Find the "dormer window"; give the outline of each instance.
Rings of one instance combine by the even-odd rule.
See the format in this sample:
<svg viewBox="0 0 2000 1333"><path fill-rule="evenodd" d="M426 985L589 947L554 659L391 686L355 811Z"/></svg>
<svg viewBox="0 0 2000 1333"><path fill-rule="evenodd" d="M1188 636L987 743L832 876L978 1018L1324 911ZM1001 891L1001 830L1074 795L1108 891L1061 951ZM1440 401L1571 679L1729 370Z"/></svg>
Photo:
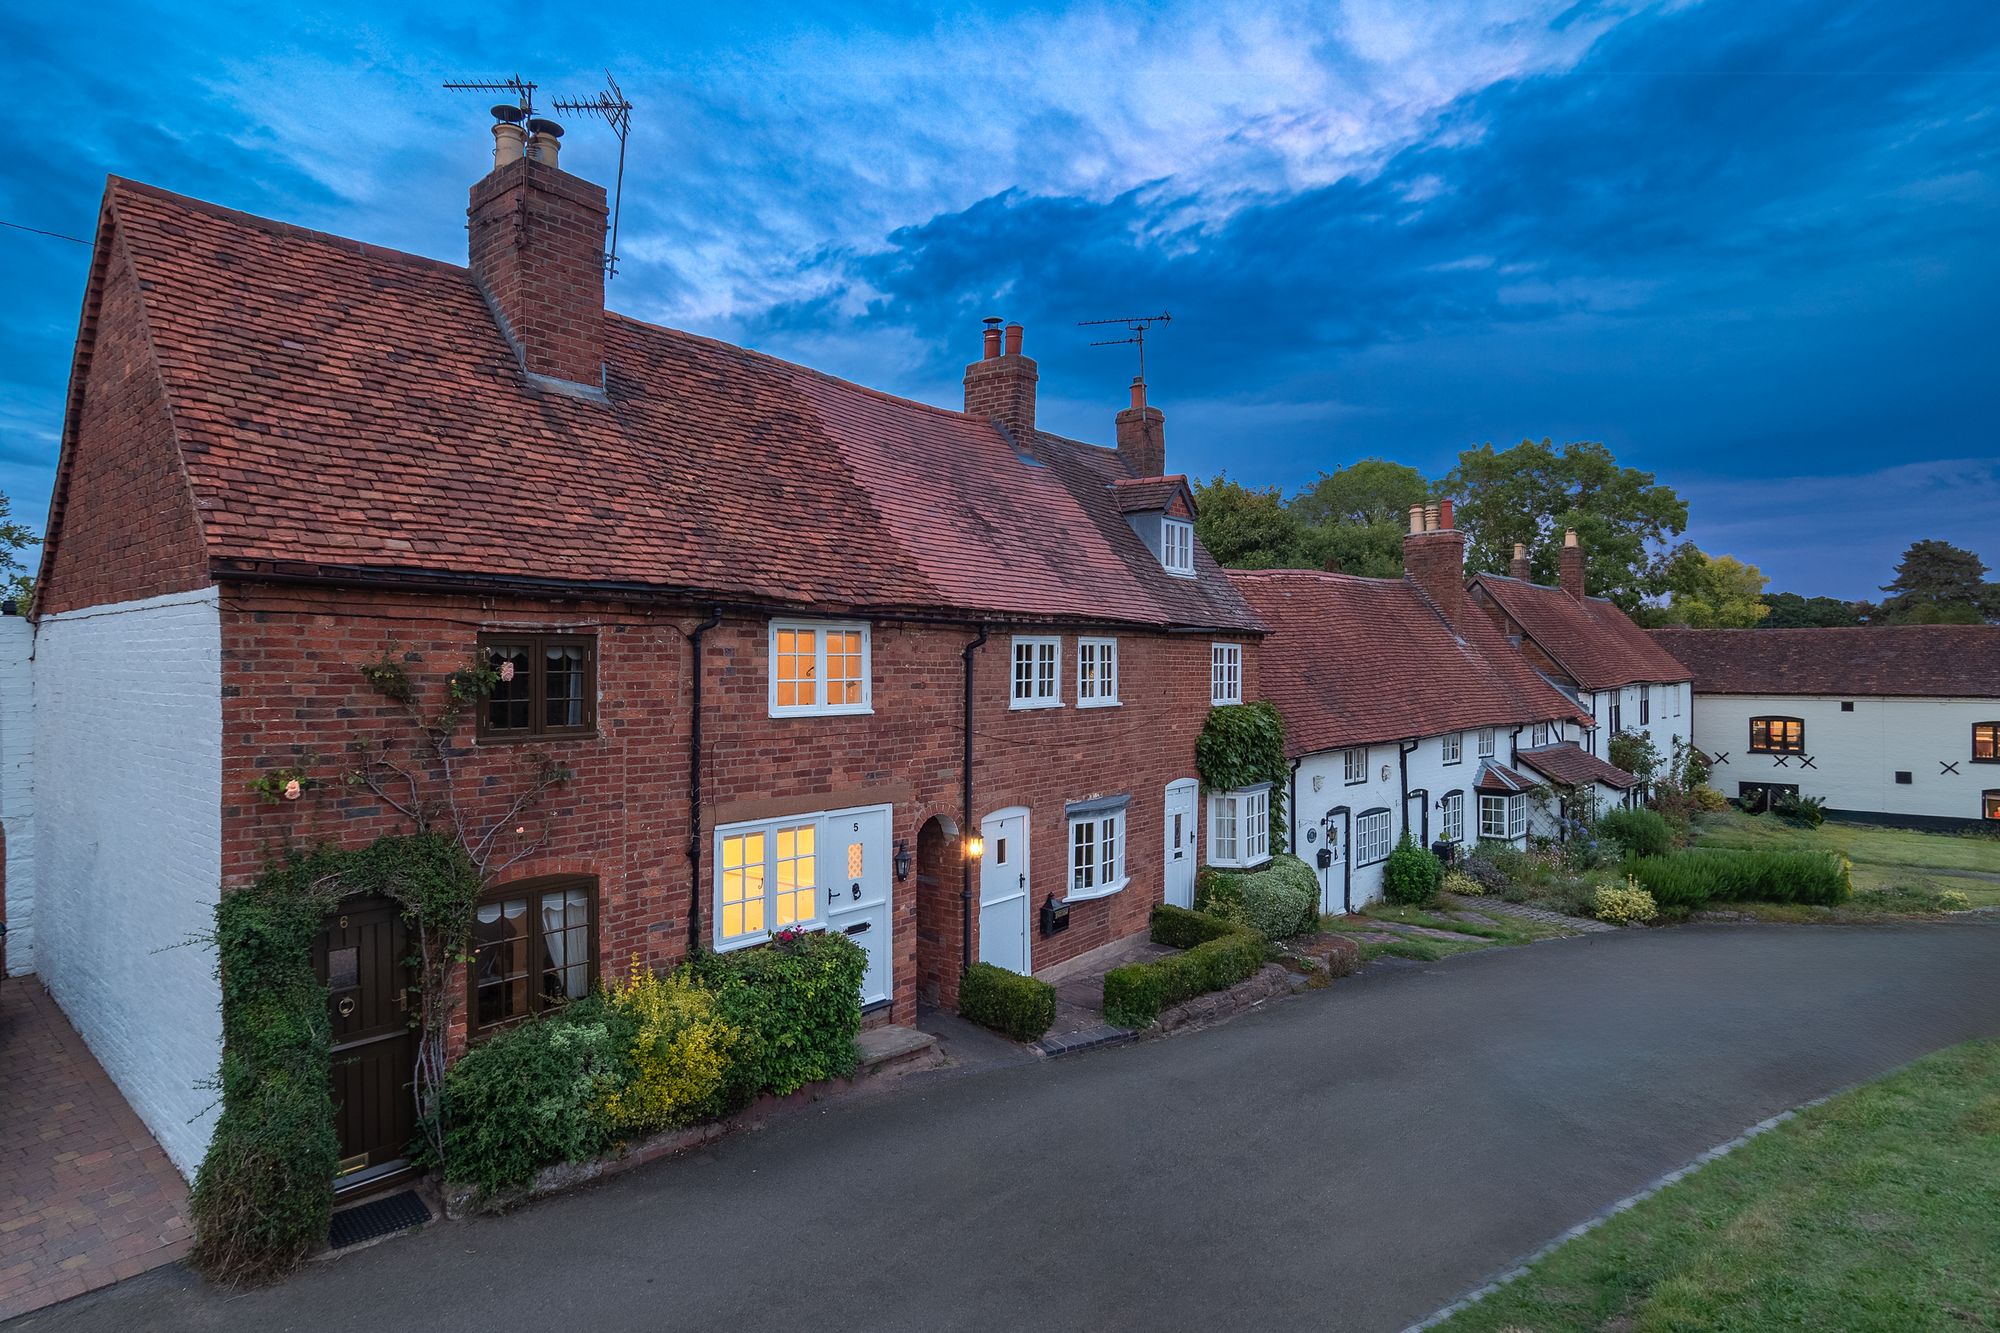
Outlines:
<svg viewBox="0 0 2000 1333"><path fill-rule="evenodd" d="M1161 529L1161 562L1166 571L1179 576L1192 577L1195 573L1193 524L1182 519L1164 518Z"/></svg>

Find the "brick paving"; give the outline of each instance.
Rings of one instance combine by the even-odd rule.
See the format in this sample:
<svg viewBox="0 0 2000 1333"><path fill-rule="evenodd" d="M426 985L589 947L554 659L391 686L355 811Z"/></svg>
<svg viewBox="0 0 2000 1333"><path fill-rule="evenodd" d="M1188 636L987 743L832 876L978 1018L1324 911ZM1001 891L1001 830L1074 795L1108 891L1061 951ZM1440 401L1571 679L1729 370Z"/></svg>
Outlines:
<svg viewBox="0 0 2000 1333"><path fill-rule="evenodd" d="M191 1240L186 1184L35 977L0 980L0 1321L83 1293L180 1258Z"/></svg>
<svg viewBox="0 0 2000 1333"><path fill-rule="evenodd" d="M1528 905L1511 903L1497 898L1478 896L1461 896L1457 900L1490 915L1503 915L1547 925L1559 926L1582 933L1600 933L1618 931L1621 927L1594 920L1575 917Z"/></svg>

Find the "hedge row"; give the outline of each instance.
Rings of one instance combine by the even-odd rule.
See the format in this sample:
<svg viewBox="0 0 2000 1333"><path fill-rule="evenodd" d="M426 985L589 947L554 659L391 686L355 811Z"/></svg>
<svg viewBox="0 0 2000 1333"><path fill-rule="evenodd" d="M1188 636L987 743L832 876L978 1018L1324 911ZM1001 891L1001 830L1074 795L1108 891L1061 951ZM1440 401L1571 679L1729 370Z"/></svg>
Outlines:
<svg viewBox="0 0 2000 1333"><path fill-rule="evenodd" d="M1040 1039L1053 1024L1056 1011L1056 992L1049 983L981 961L968 968L960 984L959 1014L966 1018L1024 1043Z"/></svg>
<svg viewBox="0 0 2000 1333"><path fill-rule="evenodd" d="M1201 927L1184 919L1202 916L1163 904L1153 908L1153 940L1168 944L1190 937L1193 932L1222 924L1226 931L1179 953L1151 962L1127 965L1108 972L1104 981L1105 1018L1120 1026L1138 1029L1150 1026L1162 1010L1202 994L1226 988L1254 975L1265 963L1266 942L1261 933L1208 918Z"/></svg>
<svg viewBox="0 0 2000 1333"><path fill-rule="evenodd" d="M1318 922L1319 885L1313 871L1300 858L1280 854L1259 870L1239 871L1203 867L1196 876L1195 910L1260 932L1269 939L1283 939L1315 928Z"/></svg>
<svg viewBox="0 0 2000 1333"><path fill-rule="evenodd" d="M1837 905L1853 894L1847 859L1834 852L1715 849L1699 849L1672 855L1633 858L1627 869L1662 907L1698 908L1712 900Z"/></svg>

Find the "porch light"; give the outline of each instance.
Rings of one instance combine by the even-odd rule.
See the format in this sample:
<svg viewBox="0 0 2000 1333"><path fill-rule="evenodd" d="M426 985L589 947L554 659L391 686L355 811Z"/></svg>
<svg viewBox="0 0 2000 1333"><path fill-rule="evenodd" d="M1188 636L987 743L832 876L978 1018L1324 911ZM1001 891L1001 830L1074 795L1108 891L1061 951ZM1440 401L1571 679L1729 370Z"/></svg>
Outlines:
<svg viewBox="0 0 2000 1333"><path fill-rule="evenodd" d="M983 837L976 834L968 834L962 840L963 853L966 860L979 860L983 855L985 846Z"/></svg>
<svg viewBox="0 0 2000 1333"><path fill-rule="evenodd" d="M900 839L893 857L893 867L896 880L900 882L908 879L912 866L912 860L907 841Z"/></svg>

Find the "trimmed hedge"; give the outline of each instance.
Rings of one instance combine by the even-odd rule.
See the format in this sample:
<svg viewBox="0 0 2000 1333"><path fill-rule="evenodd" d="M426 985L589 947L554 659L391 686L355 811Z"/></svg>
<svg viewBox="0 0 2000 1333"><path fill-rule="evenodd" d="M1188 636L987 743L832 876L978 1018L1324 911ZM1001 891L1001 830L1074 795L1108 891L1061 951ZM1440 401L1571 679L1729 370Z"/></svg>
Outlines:
<svg viewBox="0 0 2000 1333"><path fill-rule="evenodd" d="M863 949L839 932L818 931L778 940L767 946L724 953L702 953L684 965L689 976L716 992L716 1013L740 1034L728 1082L736 1102L745 1103L761 1092L785 1096L808 1083L851 1075L859 1062L855 1041L860 1028L859 990L868 964Z"/></svg>
<svg viewBox="0 0 2000 1333"><path fill-rule="evenodd" d="M1227 932L1166 958L1117 968L1106 974L1103 986L1106 1020L1120 1026L1137 1029L1149 1027L1162 1010L1202 994L1226 988L1255 975L1265 962L1266 941L1260 932L1230 925ZM1162 918L1167 915L1196 916L1162 904L1154 908L1154 941L1165 943L1162 934L1184 939L1188 924L1169 917L1163 931Z"/></svg>
<svg viewBox="0 0 2000 1333"><path fill-rule="evenodd" d="M1596 830L1598 837L1615 840L1629 856L1665 856L1672 852L1674 844L1673 833L1666 819L1659 811L1642 807L1615 809L1608 811L1597 820Z"/></svg>
<svg viewBox="0 0 2000 1333"><path fill-rule="evenodd" d="M1715 849L1698 849L1669 856L1636 858L1629 863L1628 870L1662 907L1698 908L1715 899L1832 906L1845 901L1853 894L1848 861L1834 852Z"/></svg>
<svg viewBox="0 0 2000 1333"><path fill-rule="evenodd" d="M1053 1024L1056 1011L1056 991L1046 982L980 961L967 970L960 984L959 1011L962 1017L1022 1042L1034 1042L1043 1036Z"/></svg>
<svg viewBox="0 0 2000 1333"><path fill-rule="evenodd" d="M1196 911L1258 931L1271 940L1283 939L1317 927L1318 921L1319 886L1313 870L1297 857L1279 854L1263 868L1249 871L1227 870L1204 866L1197 875L1194 899Z"/></svg>
<svg viewBox="0 0 2000 1333"><path fill-rule="evenodd" d="M1150 924L1150 937L1153 942L1169 947L1185 950L1237 932L1243 928L1219 916L1163 904L1153 907Z"/></svg>

